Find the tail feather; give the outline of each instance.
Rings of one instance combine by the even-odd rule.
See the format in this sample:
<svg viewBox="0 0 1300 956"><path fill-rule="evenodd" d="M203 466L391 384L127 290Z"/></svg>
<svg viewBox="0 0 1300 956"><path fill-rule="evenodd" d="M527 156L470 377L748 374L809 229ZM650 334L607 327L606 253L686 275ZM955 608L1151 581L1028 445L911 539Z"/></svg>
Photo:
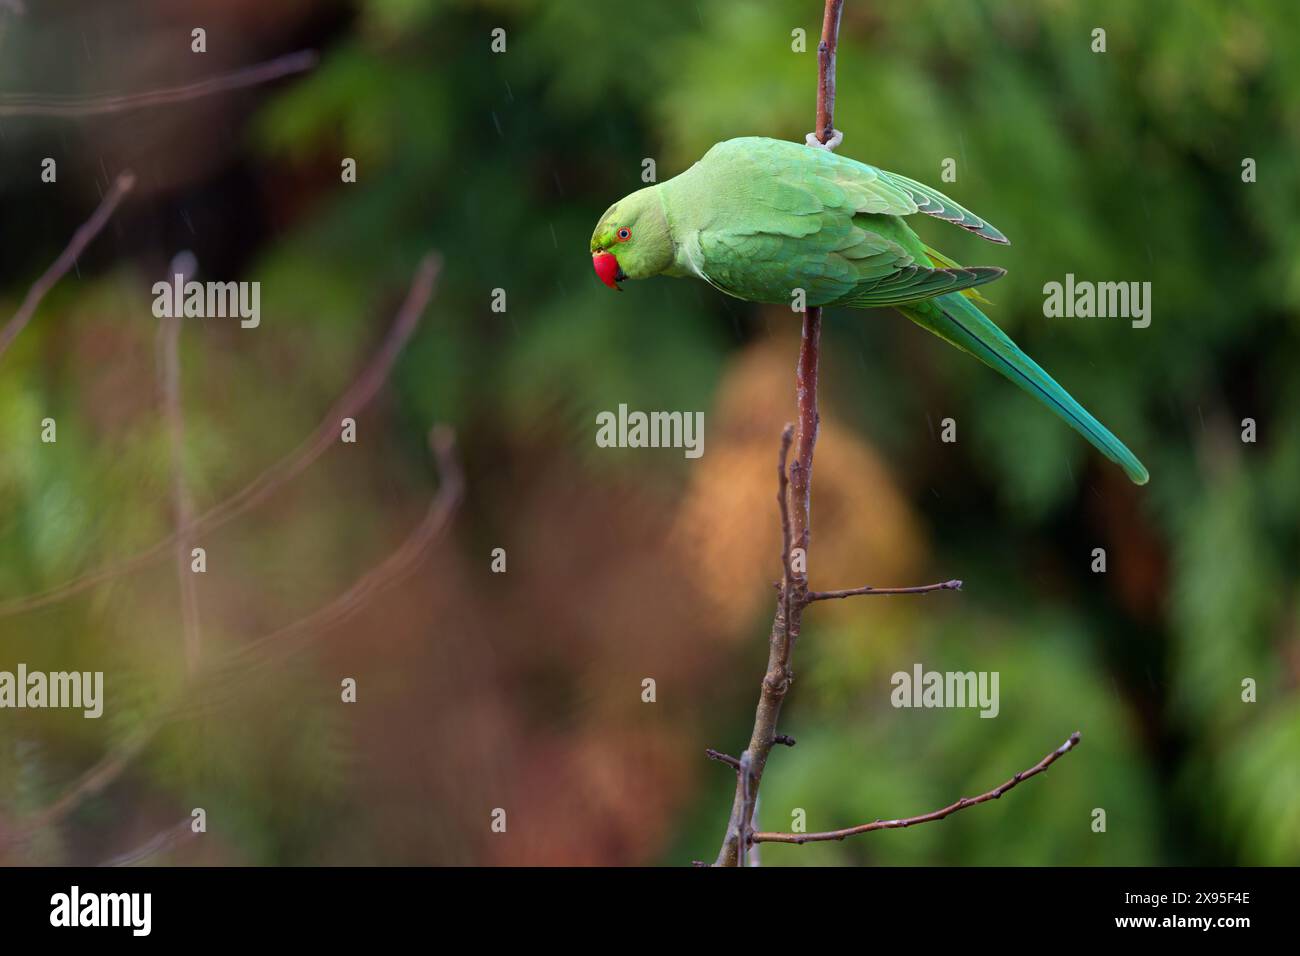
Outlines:
<svg viewBox="0 0 1300 956"><path fill-rule="evenodd" d="M1108 458L1120 466L1135 484L1145 484L1149 477L1147 470L1126 446L1088 412L987 317L962 294L952 293L899 308L908 318L954 345L973 355L1038 399L1079 432Z"/></svg>

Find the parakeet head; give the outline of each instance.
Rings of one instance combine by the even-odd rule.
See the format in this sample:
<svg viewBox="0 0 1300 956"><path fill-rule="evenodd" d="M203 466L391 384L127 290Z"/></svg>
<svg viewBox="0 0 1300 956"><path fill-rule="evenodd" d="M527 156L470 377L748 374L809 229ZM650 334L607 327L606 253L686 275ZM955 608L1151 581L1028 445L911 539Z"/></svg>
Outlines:
<svg viewBox="0 0 1300 956"><path fill-rule="evenodd" d="M612 205L601 218L591 238L590 246L596 275L609 287L619 289L618 283L624 279L638 279L655 275L665 270L673 262L673 245L661 202L657 192L659 186L651 186L633 193Z"/></svg>

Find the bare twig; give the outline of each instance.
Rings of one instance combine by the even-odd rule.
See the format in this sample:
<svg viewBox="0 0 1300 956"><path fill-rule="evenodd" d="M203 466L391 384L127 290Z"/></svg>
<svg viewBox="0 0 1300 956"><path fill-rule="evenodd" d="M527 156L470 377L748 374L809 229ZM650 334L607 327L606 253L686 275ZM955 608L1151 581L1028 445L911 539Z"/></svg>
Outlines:
<svg viewBox="0 0 1300 956"><path fill-rule="evenodd" d="M734 770L739 771L740 767L740 761L736 758L711 748L707 748L704 753L708 758L724 764L730 767Z"/></svg>
<svg viewBox="0 0 1300 956"><path fill-rule="evenodd" d="M943 582L921 586L885 588L878 588L867 586L857 588L831 591L809 591L806 595L806 603L824 600L840 599L859 596L921 594L945 590L960 590L963 582L955 579Z"/></svg>
<svg viewBox="0 0 1300 956"><path fill-rule="evenodd" d="M878 830L900 828L941 820L958 811L987 801L997 799L1020 783L1047 770L1053 763L1078 745L1081 738L1081 733L1076 731L1062 745L1051 752L1031 768L1016 774L1001 785L976 797L962 798L946 807L929 813L903 819L879 820L870 823L834 831L810 833L756 832L750 837L753 843L771 843L804 844L812 842L839 841L851 836Z"/></svg>
<svg viewBox="0 0 1300 956"><path fill-rule="evenodd" d="M245 513L277 492L336 444L339 422L343 417L354 416L372 400L388 376L398 356L414 332L432 295L441 266L441 258L432 252L421 261L405 299L380 347L366 367L325 415L311 436L296 449L269 467L238 492L197 517L190 528L193 535L205 534ZM108 581L141 569L166 556L178 539L174 533L129 557L118 559L42 592L0 603L0 619L54 604Z"/></svg>
<svg viewBox="0 0 1300 956"><path fill-rule="evenodd" d="M89 244L103 229L124 197L135 187L135 175L127 170L119 175L93 214L75 233L63 252L29 290L18 310L0 332L0 357L32 318L41 301L50 290L74 265Z"/></svg>
<svg viewBox="0 0 1300 956"><path fill-rule="evenodd" d="M282 56L276 59L189 84L132 94L115 94L88 96L48 94L0 94L0 117L16 117L31 116L73 118L125 112L148 107L170 105L264 83L312 69L319 61L315 50L304 50Z"/></svg>

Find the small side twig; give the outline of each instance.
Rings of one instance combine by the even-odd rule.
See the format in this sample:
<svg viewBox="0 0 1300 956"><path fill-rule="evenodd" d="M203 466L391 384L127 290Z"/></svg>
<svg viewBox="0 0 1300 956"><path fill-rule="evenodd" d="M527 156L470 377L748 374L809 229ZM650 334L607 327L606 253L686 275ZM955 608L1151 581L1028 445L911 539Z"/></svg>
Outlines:
<svg viewBox="0 0 1300 956"><path fill-rule="evenodd" d="M921 594L945 590L961 590L963 581L954 579L947 581L928 585L907 587L879 588L867 586L857 588L829 591L809 591L806 595L806 603L824 600L841 599L856 596Z"/></svg>
<svg viewBox="0 0 1300 956"><path fill-rule="evenodd" d="M813 833L755 832L749 837L753 843L783 843L800 845L813 842L840 841L852 836L878 830L900 828L941 820L958 811L978 804L997 799L1023 781L1046 771L1052 764L1078 745L1081 739L1081 733L1076 731L1062 745L1051 752L1031 768L1016 774L1001 785L976 797L963 798L941 809L925 814L901 819L883 820L839 830Z"/></svg>
<svg viewBox="0 0 1300 956"><path fill-rule="evenodd" d="M708 758L724 764L736 771L740 770L740 761L736 758L711 748L707 748L704 753Z"/></svg>

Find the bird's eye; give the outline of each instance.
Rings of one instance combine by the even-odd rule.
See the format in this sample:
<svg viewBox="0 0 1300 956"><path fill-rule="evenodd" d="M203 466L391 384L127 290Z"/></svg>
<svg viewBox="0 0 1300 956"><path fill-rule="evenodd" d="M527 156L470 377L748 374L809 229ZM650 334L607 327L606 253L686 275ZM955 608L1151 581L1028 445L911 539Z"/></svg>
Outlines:
<svg viewBox="0 0 1300 956"><path fill-rule="evenodd" d="M625 242L631 239L631 233L630 229L626 227L622 227L617 231L616 236L617 240L621 242Z"/></svg>

